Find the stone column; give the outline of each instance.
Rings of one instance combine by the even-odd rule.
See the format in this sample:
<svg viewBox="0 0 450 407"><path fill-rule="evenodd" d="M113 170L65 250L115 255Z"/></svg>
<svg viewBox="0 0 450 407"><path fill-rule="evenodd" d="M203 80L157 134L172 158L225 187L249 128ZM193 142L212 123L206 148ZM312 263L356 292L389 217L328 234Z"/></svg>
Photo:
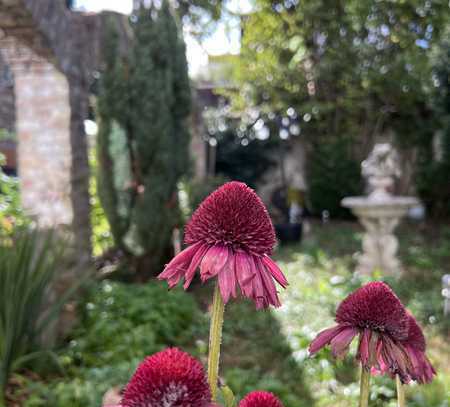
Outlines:
<svg viewBox="0 0 450 407"><path fill-rule="evenodd" d="M76 161L71 135L71 127L73 120L73 114L70 103L71 91L67 78L56 66L52 60L36 53L11 37L0 40L0 49L14 74L14 81L16 112L16 136L18 143L18 164L22 203L25 210L35 219L39 226L46 228L66 226L74 232L77 251L82 257L89 256L89 250L78 250L84 247L89 249L89 226L87 222L86 233L81 233L76 227L76 210L73 197L74 167L81 164Z"/></svg>
<svg viewBox="0 0 450 407"><path fill-rule="evenodd" d="M22 194L22 202L25 209L34 216L40 225L47 227L62 225L70 225L73 220L73 211L70 198L71 190L71 151L69 131L70 122L69 89L67 79L48 62L42 62L33 66L27 67L22 66L15 69L15 79L17 118L16 125L18 144L19 172Z"/></svg>

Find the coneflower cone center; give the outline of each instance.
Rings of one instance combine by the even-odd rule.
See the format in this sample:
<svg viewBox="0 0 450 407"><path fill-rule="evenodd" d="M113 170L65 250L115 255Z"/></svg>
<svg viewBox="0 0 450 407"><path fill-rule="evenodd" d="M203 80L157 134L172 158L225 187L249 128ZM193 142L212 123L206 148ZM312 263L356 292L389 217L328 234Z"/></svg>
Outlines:
<svg viewBox="0 0 450 407"><path fill-rule="evenodd" d="M262 201L254 191L243 183L235 182L229 182L218 189L206 198L194 213L186 228L185 241L188 246L201 241L208 245L225 245L235 250L241 250L260 255L271 254L275 241L275 234L273 226L267 211Z"/></svg>
<svg viewBox="0 0 450 407"><path fill-rule="evenodd" d="M389 334L394 340L402 340L406 339L408 335L409 323L407 311L393 291L384 282L372 282L362 287L351 294L341 303L336 312L336 322L348 325L362 329L369 329L384 334Z"/></svg>
<svg viewBox="0 0 450 407"><path fill-rule="evenodd" d="M126 387L122 401L122 407L166 407L195 406L204 407L209 406L211 398L209 387L207 383L202 364L191 356L175 348L170 348L147 358L141 363L130 381Z"/></svg>

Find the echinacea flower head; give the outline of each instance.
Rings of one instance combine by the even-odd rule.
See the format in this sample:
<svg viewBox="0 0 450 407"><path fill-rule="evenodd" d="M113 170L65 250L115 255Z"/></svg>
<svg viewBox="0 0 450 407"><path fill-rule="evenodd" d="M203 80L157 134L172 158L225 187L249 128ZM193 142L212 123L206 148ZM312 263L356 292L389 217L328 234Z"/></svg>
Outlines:
<svg viewBox="0 0 450 407"><path fill-rule="evenodd" d="M192 281L198 268L200 269L200 276L202 283L217 276L222 299L226 304L231 297L236 297L238 286L243 296L254 300L258 309L270 306L280 306L275 281L283 287L287 287L287 281L280 269L270 257L276 241L274 229L268 213L263 203L256 193L244 183L236 182L229 182L220 187L206 198L194 213L185 230L185 242L188 247L175 257L157 278L167 280L171 289L184 277L184 289L188 288Z"/></svg>
<svg viewBox="0 0 450 407"><path fill-rule="evenodd" d="M411 361L412 367L410 374L411 378L419 383L430 383L436 374L436 372L425 353L426 349L426 341L421 328L412 314L408 314L409 324L408 336L402 343L408 354Z"/></svg>
<svg viewBox="0 0 450 407"><path fill-rule="evenodd" d="M279 399L273 394L269 392L263 391L255 391L250 393L240 402L238 407L283 407L283 405Z"/></svg>
<svg viewBox="0 0 450 407"><path fill-rule="evenodd" d="M211 407L211 394L202 364L190 355L176 348L169 348L145 359L138 367L135 373L125 389L120 407Z"/></svg>
<svg viewBox="0 0 450 407"><path fill-rule="evenodd" d="M371 282L351 293L339 306L336 313L336 319L337 325L322 332L314 339L309 348L310 354L314 354L327 345L331 346L333 356L342 358L346 354L353 339L358 335L359 341L357 357L365 368L374 368L385 373L398 373L404 382L409 380L411 368L411 361L402 343L408 338L409 328L409 318L406 309L398 298L388 285L382 282Z"/></svg>

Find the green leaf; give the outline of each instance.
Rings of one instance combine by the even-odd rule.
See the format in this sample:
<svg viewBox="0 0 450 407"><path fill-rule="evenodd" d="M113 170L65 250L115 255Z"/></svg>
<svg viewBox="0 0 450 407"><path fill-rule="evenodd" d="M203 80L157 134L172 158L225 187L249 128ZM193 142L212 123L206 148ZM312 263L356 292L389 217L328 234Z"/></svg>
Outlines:
<svg viewBox="0 0 450 407"><path fill-rule="evenodd" d="M227 386L224 386L220 388L220 390L225 406L226 407L234 407L236 404L236 400L234 394L231 389Z"/></svg>

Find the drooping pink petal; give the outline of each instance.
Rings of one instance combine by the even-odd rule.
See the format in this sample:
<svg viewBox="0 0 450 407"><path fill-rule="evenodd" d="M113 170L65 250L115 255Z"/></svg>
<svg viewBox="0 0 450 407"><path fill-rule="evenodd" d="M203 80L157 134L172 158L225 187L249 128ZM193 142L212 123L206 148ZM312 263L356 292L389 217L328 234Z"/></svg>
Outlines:
<svg viewBox="0 0 450 407"><path fill-rule="evenodd" d="M252 281L255 275L255 268L251 266L250 262L253 262L253 256L249 255L242 251L237 251L235 254L235 270L238 281L242 294L246 297L251 298L252 288Z"/></svg>
<svg viewBox="0 0 450 407"><path fill-rule="evenodd" d="M195 275L195 273L201 262L204 256L208 250L208 246L204 245L202 245L198 247L197 251L193 257L189 266L185 274L185 281L184 286L183 286L185 290L189 287Z"/></svg>
<svg viewBox="0 0 450 407"><path fill-rule="evenodd" d="M343 357L347 353L349 345L354 338L357 334L358 330L352 327L346 327L342 331L332 338L330 343L333 356L337 358Z"/></svg>
<svg viewBox="0 0 450 407"><path fill-rule="evenodd" d="M268 271L262 262L258 257L255 263L257 268L257 272L260 274L264 289L267 302L276 307L280 307L281 303L278 297L277 290L275 284Z"/></svg>
<svg viewBox="0 0 450 407"><path fill-rule="evenodd" d="M358 351L358 357L363 365L364 366L368 366L369 362L369 347L371 336L371 332L368 328L364 329L360 337L360 339Z"/></svg>
<svg viewBox="0 0 450 407"><path fill-rule="evenodd" d="M408 353L410 359L412 364L413 370L415 372L417 372L422 367L420 359L420 351L409 345L406 345L405 348Z"/></svg>
<svg viewBox="0 0 450 407"><path fill-rule="evenodd" d="M188 266L198 250L202 245L200 242L191 246L190 246L181 252L170 261L165 267L163 272L159 274L157 278L160 280L167 280L170 288L177 284L184 274Z"/></svg>
<svg viewBox="0 0 450 407"><path fill-rule="evenodd" d="M254 261L249 263L250 264L254 273L254 277L252 280L252 297L256 304L256 309L261 309L266 308L269 304L265 295L264 287L261 276Z"/></svg>
<svg viewBox="0 0 450 407"><path fill-rule="evenodd" d="M204 256L202 261L200 265L200 274L202 282L204 282L213 277L217 275L223 268L227 262L228 258L231 254L231 251L228 246L220 245L216 245L209 248L209 249Z"/></svg>
<svg viewBox="0 0 450 407"><path fill-rule="evenodd" d="M347 327L344 325L338 325L331 328L326 329L318 334L314 340L310 343L309 350L310 355L317 353L321 349L330 343L333 338Z"/></svg>
<svg viewBox="0 0 450 407"><path fill-rule="evenodd" d="M411 379L410 373L413 369L411 361L404 347L399 343L394 341L387 335L381 335L381 339L382 344L381 351L382 361L385 366L383 373L387 373L392 376L399 375L403 383L408 383Z"/></svg>
<svg viewBox="0 0 450 407"><path fill-rule="evenodd" d="M286 288L288 284L288 282L286 278L278 266L271 258L267 256L262 256L262 260L264 264L268 269L275 280L284 288Z"/></svg>
<svg viewBox="0 0 450 407"><path fill-rule="evenodd" d="M424 353L423 355L422 353L422 374L418 373L416 380L420 383L430 383L433 379L436 374L437 374L436 371L429 360Z"/></svg>
<svg viewBox="0 0 450 407"><path fill-rule="evenodd" d="M436 374L436 372L434 368L426 356L424 352L417 349L407 344L406 350L411 360L413 367L412 365L411 378L421 384L430 383L433 379Z"/></svg>
<svg viewBox="0 0 450 407"><path fill-rule="evenodd" d="M409 326L408 337L402 342L411 362L412 366L410 374L413 379L422 384L431 382L436 372L425 354L426 348L426 340L421 328L412 314L408 313L409 321Z"/></svg>
<svg viewBox="0 0 450 407"><path fill-rule="evenodd" d="M225 304L228 302L231 296L236 297L236 283L235 266L234 268L235 262L233 256L229 256L227 262L218 275L219 286L222 298Z"/></svg>

